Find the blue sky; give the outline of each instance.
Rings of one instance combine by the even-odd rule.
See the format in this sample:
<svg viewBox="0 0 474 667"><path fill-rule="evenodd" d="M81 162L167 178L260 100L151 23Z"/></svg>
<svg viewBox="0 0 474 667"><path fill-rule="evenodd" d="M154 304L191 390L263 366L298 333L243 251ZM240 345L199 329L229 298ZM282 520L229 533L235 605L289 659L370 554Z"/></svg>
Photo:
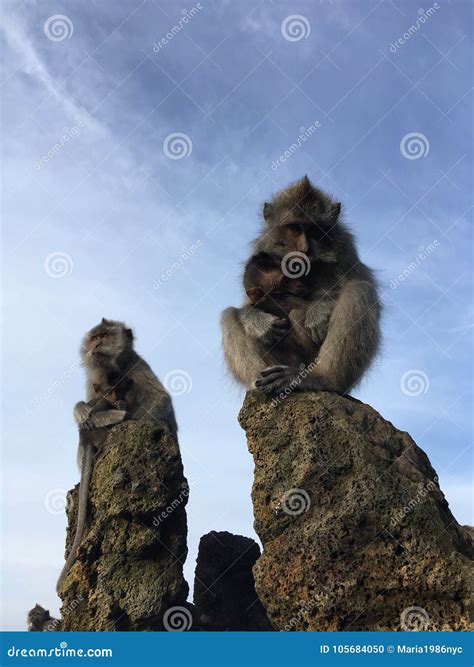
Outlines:
<svg viewBox="0 0 474 667"><path fill-rule="evenodd" d="M83 397L83 373L77 362L80 337L103 317L125 320L135 331L138 350L161 378L177 378L174 398L185 470L192 489L188 507L189 551L186 573L190 586L199 537L213 528L253 536L250 494L253 464L236 418L243 396L226 375L220 348L219 313L225 306L241 304L240 271L259 226L261 204L276 190L304 174L343 202L345 220L357 235L362 259L377 271L385 304L383 353L356 396L374 406L383 416L410 434L429 455L455 517L462 523L471 522L471 335L472 330L471 221L471 3L445 0L418 8L412 1L214 2L187 3L189 22L183 23L182 5L166 0L38 2L6 1L2 17L3 209L3 495L2 604L4 629L25 629L25 614L36 601L56 612L60 604L53 588L63 560L65 521L59 490L71 488L79 479L75 464L77 437L71 407Z"/></svg>

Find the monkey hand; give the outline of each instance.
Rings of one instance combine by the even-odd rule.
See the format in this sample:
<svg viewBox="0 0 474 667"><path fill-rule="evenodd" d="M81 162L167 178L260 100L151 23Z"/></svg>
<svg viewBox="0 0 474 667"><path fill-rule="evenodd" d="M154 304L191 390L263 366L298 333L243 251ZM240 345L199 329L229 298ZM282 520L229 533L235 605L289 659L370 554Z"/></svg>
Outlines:
<svg viewBox="0 0 474 667"><path fill-rule="evenodd" d="M309 307L306 316L304 326L313 341L321 346L327 334L329 318L327 312L322 311L317 307Z"/></svg>
<svg viewBox="0 0 474 667"><path fill-rule="evenodd" d="M263 391L267 395L275 394L288 389L292 391L302 390L304 377L303 372L299 368L287 366L275 366L269 367L261 371L259 376L255 382L255 386Z"/></svg>
<svg viewBox="0 0 474 667"><path fill-rule="evenodd" d="M82 401L76 404L74 408L74 418L80 430L87 430L93 427L89 422L89 419L93 411L93 407Z"/></svg>
<svg viewBox="0 0 474 667"><path fill-rule="evenodd" d="M258 339L267 344L275 344L285 337L290 327L290 323L288 319L278 317L264 311L251 307L242 309L242 324L247 334L252 337Z"/></svg>

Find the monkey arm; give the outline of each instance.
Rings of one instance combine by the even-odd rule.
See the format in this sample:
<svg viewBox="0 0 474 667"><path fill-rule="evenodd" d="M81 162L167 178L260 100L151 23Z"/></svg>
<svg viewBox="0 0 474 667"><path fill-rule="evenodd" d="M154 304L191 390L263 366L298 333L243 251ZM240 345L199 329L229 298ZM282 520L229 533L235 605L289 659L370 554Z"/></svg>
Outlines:
<svg viewBox="0 0 474 667"><path fill-rule="evenodd" d="M167 392L163 387L157 396L156 392L153 400L139 406L132 414L131 419L152 423L163 422L168 426L172 435L176 438L178 429L171 398Z"/></svg>
<svg viewBox="0 0 474 667"><path fill-rule="evenodd" d="M289 389L293 391L316 390L330 390L345 394L358 382L371 363L379 347L380 337L379 321L381 308L378 299L375 283L352 280L344 286L332 311L326 336L315 361L302 368L297 368L290 366L275 366L264 369L255 384L267 394L273 394Z"/></svg>
<svg viewBox="0 0 474 667"><path fill-rule="evenodd" d="M314 301L308 306L304 323L304 328L315 343L320 346L326 336L331 312L335 304L335 300L328 295L325 299L318 299Z"/></svg>
<svg viewBox="0 0 474 667"><path fill-rule="evenodd" d="M88 403L81 401L75 405L73 413L75 421L80 429L85 428L89 418L93 411L94 406L96 401L91 401Z"/></svg>
<svg viewBox="0 0 474 667"><path fill-rule="evenodd" d="M74 417L80 430L87 430L95 428L99 428L116 424L121 422L126 418L127 414L125 410L112 409L113 405L106 398L102 397L90 401L86 403L82 401L76 404L74 411Z"/></svg>
<svg viewBox="0 0 474 667"><path fill-rule="evenodd" d="M346 283L342 289L330 317L328 332L319 352L315 374L326 388L343 393L349 391L360 379L371 363L379 347L380 341L380 322L381 307L379 302L375 283L357 280L353 280Z"/></svg>
<svg viewBox="0 0 474 667"><path fill-rule="evenodd" d="M258 330L258 315L253 320L250 316L247 320L247 330L244 325L245 316L250 308L246 307L239 309L231 307L223 311L221 318L222 339L224 355L229 369L236 380L250 389L263 365L258 340L255 335Z"/></svg>
<svg viewBox="0 0 474 667"><path fill-rule="evenodd" d="M229 308L222 312L222 321L224 321L224 315L231 310L234 316L234 320L239 322L245 334L250 337L261 341L268 344L274 344L284 337L288 331L289 323L285 318L280 318L259 308L249 305L245 305L239 309L235 308Z"/></svg>

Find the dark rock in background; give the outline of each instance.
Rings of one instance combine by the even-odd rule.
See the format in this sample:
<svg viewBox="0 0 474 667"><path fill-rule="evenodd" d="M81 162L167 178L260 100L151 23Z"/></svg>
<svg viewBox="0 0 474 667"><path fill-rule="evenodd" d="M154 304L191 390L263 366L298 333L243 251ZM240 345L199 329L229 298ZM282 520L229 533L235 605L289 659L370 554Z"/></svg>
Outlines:
<svg viewBox="0 0 474 667"><path fill-rule="evenodd" d="M230 631L273 630L255 591L252 568L260 555L260 548L253 539L225 532L213 531L201 537L195 575L194 596L195 614L202 630L215 631Z"/></svg>
<svg viewBox="0 0 474 667"><path fill-rule="evenodd" d="M256 530L265 548L254 568L256 590L275 629L327 631L344 630L467 630L469 626L472 544L467 531L456 522L440 489L436 475L426 455L405 432L399 431L369 406L355 400L327 392L294 393L278 404L267 399L258 390L247 393L240 417L255 464L255 476L252 495Z"/></svg>
<svg viewBox="0 0 474 667"><path fill-rule="evenodd" d="M173 623L193 624L187 603L188 586L183 577L183 564L187 554L186 538L187 530L185 507L189 492L182 465L178 444L164 426L135 422L128 422L113 429L96 461L92 479L89 518L83 542L76 560L64 582L61 590L63 623L61 629L78 631L123 630L161 630ZM77 497L77 486L70 495L68 514L69 522L66 545L69 550L74 538Z"/></svg>

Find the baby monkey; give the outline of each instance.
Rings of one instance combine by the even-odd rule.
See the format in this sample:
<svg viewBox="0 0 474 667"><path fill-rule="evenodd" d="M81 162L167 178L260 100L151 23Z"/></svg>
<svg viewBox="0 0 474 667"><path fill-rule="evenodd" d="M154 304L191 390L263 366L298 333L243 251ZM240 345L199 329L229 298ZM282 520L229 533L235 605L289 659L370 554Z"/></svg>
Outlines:
<svg viewBox="0 0 474 667"><path fill-rule="evenodd" d="M56 589L59 593L60 587L76 558L79 547L82 541L86 523L89 491L95 457L104 443L110 431L110 427L124 421L128 416L127 410L126 395L132 386L134 381L127 379L119 379L109 375L107 387L95 383L93 387L97 397L87 403L81 402L75 405L74 414L79 408L83 415L85 407L90 412L87 421L82 424L79 431L78 464L81 470L81 476L78 499L78 508L75 537L65 564L58 580Z"/></svg>
<svg viewBox="0 0 474 667"><path fill-rule="evenodd" d="M282 261L280 257L266 252L259 252L251 257L244 269L243 284L248 298L252 306L279 318L277 324L280 330L280 339L271 346L265 345L261 351L262 357L268 365L282 364L294 366L314 362L318 353L318 347L304 329L304 321L309 301L311 297L311 283L307 275L293 277L285 273L282 268Z"/></svg>

